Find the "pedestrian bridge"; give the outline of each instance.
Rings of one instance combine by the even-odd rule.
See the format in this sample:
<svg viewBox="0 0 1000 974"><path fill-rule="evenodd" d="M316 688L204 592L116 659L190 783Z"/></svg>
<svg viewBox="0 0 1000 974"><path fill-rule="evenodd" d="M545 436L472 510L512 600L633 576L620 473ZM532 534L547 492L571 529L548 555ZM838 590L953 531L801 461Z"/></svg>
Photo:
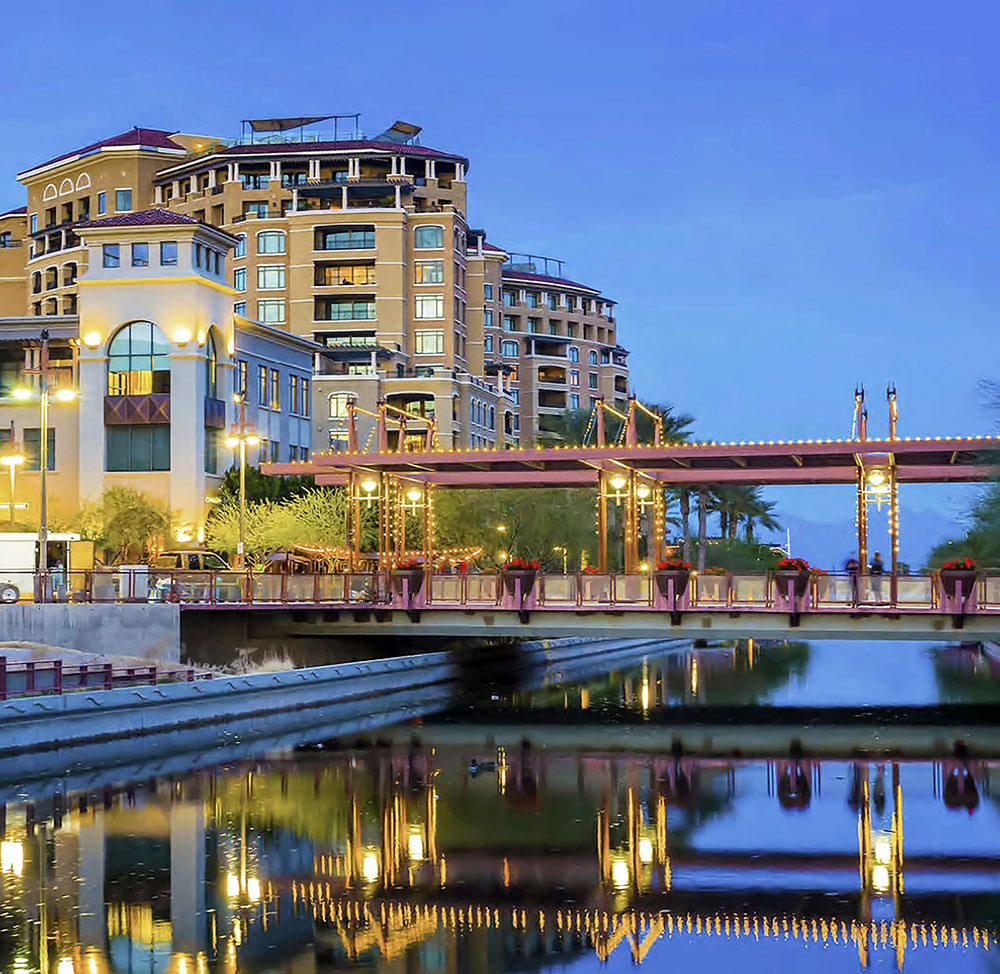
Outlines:
<svg viewBox="0 0 1000 974"><path fill-rule="evenodd" d="M670 579L648 574L539 574L535 577L418 573L277 575L229 573L178 573L158 589L163 598L180 603L184 616L196 611L252 610L257 630L269 616L281 634L488 636L699 637L925 639L955 638L979 640L1000 638L1000 577L978 574L967 592L946 589L938 576L877 576L817 575L799 593L795 582L769 573L692 576L679 593Z"/></svg>

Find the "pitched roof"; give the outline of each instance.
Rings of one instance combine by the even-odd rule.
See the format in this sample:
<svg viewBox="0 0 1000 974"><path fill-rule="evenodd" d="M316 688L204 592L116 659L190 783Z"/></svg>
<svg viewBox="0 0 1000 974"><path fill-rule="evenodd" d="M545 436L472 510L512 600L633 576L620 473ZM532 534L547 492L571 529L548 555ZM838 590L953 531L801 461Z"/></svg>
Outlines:
<svg viewBox="0 0 1000 974"><path fill-rule="evenodd" d="M507 253L503 249L494 245L484 241L482 245L482 249L484 250L502 253Z"/></svg>
<svg viewBox="0 0 1000 974"><path fill-rule="evenodd" d="M79 224L78 229L124 227L159 226L166 225L200 225L201 221L184 214L160 208L152 208L113 216Z"/></svg>
<svg viewBox="0 0 1000 974"><path fill-rule="evenodd" d="M27 213L27 205L23 205L13 209L0 213L0 218L15 215L23 215Z"/></svg>
<svg viewBox="0 0 1000 974"><path fill-rule="evenodd" d="M64 160L93 153L105 148L132 146L160 149L184 150L183 146L171 140L172 133L161 130L133 127L132 129L120 134L65 153L41 163L29 167L24 173L43 168Z"/></svg>
<svg viewBox="0 0 1000 974"><path fill-rule="evenodd" d="M600 290L595 288L565 279L525 272L516 271L505 268L500 272L503 279L522 280L533 282L550 284L577 289L589 292L595 295L600 295ZM612 303L609 299L602 297L602 300Z"/></svg>

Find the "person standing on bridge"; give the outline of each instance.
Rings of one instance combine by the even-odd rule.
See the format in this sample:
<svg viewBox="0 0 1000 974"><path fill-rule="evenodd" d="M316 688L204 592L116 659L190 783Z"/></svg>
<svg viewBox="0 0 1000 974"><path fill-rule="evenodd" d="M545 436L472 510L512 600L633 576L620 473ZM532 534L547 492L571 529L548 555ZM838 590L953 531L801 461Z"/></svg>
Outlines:
<svg viewBox="0 0 1000 974"><path fill-rule="evenodd" d="M874 597L876 602L882 602L882 577L884 574L884 567L881 556L879 552L875 552L871 563L869 567L869 573L872 577L872 586Z"/></svg>
<svg viewBox="0 0 1000 974"><path fill-rule="evenodd" d="M856 556L852 554L845 564L845 570L849 577L851 592L851 601L853 606L857 606L859 601L859 581L860 565Z"/></svg>

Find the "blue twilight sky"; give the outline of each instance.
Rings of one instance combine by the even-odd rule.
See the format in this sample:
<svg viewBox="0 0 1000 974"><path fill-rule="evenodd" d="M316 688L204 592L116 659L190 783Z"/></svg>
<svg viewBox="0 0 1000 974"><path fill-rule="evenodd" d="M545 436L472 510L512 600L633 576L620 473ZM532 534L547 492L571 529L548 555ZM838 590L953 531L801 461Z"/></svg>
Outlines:
<svg viewBox="0 0 1000 974"><path fill-rule="evenodd" d="M400 118L422 124L424 143L470 156L470 220L503 246L562 257L568 276L599 286L620 302L620 338L632 351L632 373L639 395L693 412L705 437L743 439L848 436L854 384L862 380L870 390L873 435L882 430L886 380L899 387L903 435L988 432L994 419L982 409L976 380L1000 374L995 322L1000 234L999 3L967 0L957 5L925 0L670 0L659 3L531 0L359 4L305 0L286 7L256 0L172 3L141 8L118 0L92 0L88 4L14 5L5 11L5 86L0 135L0 205L23 201L13 173L69 148L138 125L233 136L242 117L359 111L370 133ZM934 504L952 504L962 492L940 490Z"/></svg>

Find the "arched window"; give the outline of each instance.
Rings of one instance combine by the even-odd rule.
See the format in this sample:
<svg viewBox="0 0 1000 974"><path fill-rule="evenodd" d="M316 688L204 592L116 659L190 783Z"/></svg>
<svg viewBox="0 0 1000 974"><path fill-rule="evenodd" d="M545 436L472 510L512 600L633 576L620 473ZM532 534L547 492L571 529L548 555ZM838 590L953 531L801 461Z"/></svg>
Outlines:
<svg viewBox="0 0 1000 974"><path fill-rule="evenodd" d="M518 342L510 340L506 340L501 343L501 355L505 357L517 357L518 353Z"/></svg>
<svg viewBox="0 0 1000 974"><path fill-rule="evenodd" d="M598 354L596 350L590 350L588 354L589 364L592 365L598 365Z"/></svg>
<svg viewBox="0 0 1000 974"><path fill-rule="evenodd" d="M205 397L214 399L219 398L217 394L218 378L218 359L217 350L212 330L209 330L206 341L206 386Z"/></svg>
<svg viewBox="0 0 1000 974"><path fill-rule="evenodd" d="M237 236L237 243L234 250L234 258L244 257L246 254L246 234L241 234Z"/></svg>
<svg viewBox="0 0 1000 974"><path fill-rule="evenodd" d="M257 250L258 254L283 254L285 251L285 233L281 231L262 231L257 236Z"/></svg>
<svg viewBox="0 0 1000 974"><path fill-rule="evenodd" d="M420 226L415 228L414 245L415 249L438 249L443 247L443 227L439 226Z"/></svg>
<svg viewBox="0 0 1000 974"><path fill-rule="evenodd" d="M571 346L568 350L568 357L570 362L577 363L579 362L579 348L575 346Z"/></svg>
<svg viewBox="0 0 1000 974"><path fill-rule="evenodd" d="M40 271L37 271L32 274L32 292L36 294L40 293L42 290L42 276Z"/></svg>
<svg viewBox="0 0 1000 974"><path fill-rule="evenodd" d="M169 345L161 330L150 321L137 321L126 325L115 334L108 347L108 395L141 395L170 393L170 365L168 357Z"/></svg>
<svg viewBox="0 0 1000 974"><path fill-rule="evenodd" d="M495 407L491 406L489 408L489 428L494 431L496 427L496 416Z"/></svg>

